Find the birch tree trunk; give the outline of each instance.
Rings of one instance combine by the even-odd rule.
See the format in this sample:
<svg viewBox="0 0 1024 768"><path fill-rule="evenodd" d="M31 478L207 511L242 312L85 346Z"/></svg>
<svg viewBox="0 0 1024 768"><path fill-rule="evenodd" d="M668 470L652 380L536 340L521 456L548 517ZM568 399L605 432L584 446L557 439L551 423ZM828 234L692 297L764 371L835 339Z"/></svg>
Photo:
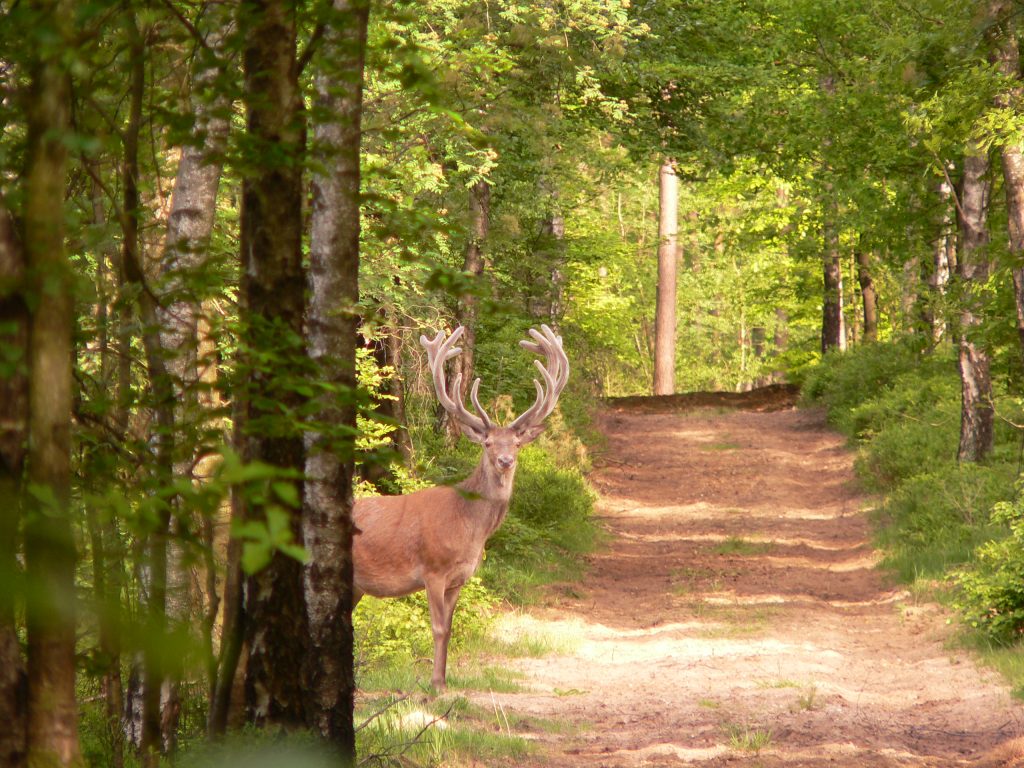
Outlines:
<svg viewBox="0 0 1024 768"><path fill-rule="evenodd" d="M305 280L302 264L302 158L304 134L296 55L295 13L287 0L242 0L236 18L245 43L243 57L247 119L247 151L242 188L240 251L242 264L240 312L243 323L243 366L248 372L247 412L243 414L242 455L300 475L304 470L304 444L290 414L302 405L302 395L282 372L302 371L307 361L302 344ZM303 588L303 568L299 561L275 549L268 565L246 579L245 638L248 651L245 681L246 719L259 726L302 727L305 723L305 684L300 671L304 665L308 627ZM282 503L294 541L302 543L301 508ZM258 354L272 350L276 358L274 372L257 362ZM263 519L264 509L248 509L248 519ZM294 495L301 497L301 484L294 482Z"/></svg>
<svg viewBox="0 0 1024 768"><path fill-rule="evenodd" d="M24 295L25 255L17 234L17 224L0 198L0 347L7 351L7 363L0 371L0 498L7 501L0 505L0 584L14 584L18 574L18 532L25 460L28 410L28 379L25 371L30 317ZM26 745L26 671L15 623L15 601L10 589L0 590L0 724L0 765L18 768L24 765Z"/></svg>
<svg viewBox="0 0 1024 768"><path fill-rule="evenodd" d="M75 693L75 544L70 520L73 300L71 267L64 253L65 138L69 127L70 103L69 77L62 64L65 59L70 7L61 2L36 2L29 5L36 26L27 107L27 154L24 178L24 252L37 304L30 319L28 445L28 481L36 490L27 496L25 526L26 576L33 592L26 605L28 652L28 699L27 760L31 766L71 766L80 760Z"/></svg>
<svg viewBox="0 0 1024 768"><path fill-rule="evenodd" d="M309 356L316 363L320 378L339 389L324 398L315 420L337 430L333 433L307 435L306 479L302 529L310 559L305 572L305 596L309 619L310 646L306 676L309 682L308 716L313 727L333 744L346 765L355 764L353 713L354 680L352 618L352 485L354 465L356 415L352 395L357 385L355 362L358 316L358 281L360 225L360 155L363 76L369 8L369 0L334 0L331 22L326 31L315 82L318 115L331 115L314 126L314 150L320 171L312 179L313 203L310 254L310 303L307 319Z"/></svg>
<svg viewBox="0 0 1024 768"><path fill-rule="evenodd" d="M943 180L937 187L938 197L942 207L938 223L938 233L933 249L932 267L928 275L929 297L925 318L933 343L938 343L946 333L946 320L943 308L943 298L946 293L951 272L956 262L956 239L951 210L953 191L949 184Z"/></svg>
<svg viewBox="0 0 1024 768"><path fill-rule="evenodd" d="M159 338L175 398L174 422L179 435L194 433L200 409L197 387L200 377L198 323L201 312L202 292L196 284L208 260L208 247L215 220L217 196L229 127L231 101L223 91L212 87L222 67L222 44L227 31L227 23L215 27L207 37L208 51L204 51L192 79L192 107L195 119L191 141L182 146L172 197L161 264L164 302L157 310ZM186 624L196 607L182 542L188 538L190 522L208 531L213 521L190 521L182 509L175 514L169 549L168 580L168 619L177 624ZM179 680L170 677L165 688L162 740L168 751L174 752L180 707ZM186 437L173 459L175 477L191 480L195 455L184 447L195 445L195 440ZM212 657L212 621L206 621L203 643ZM214 614L216 593L209 595Z"/></svg>
<svg viewBox="0 0 1024 768"><path fill-rule="evenodd" d="M158 337L157 301L147 281L142 262L139 235L141 214L139 152L146 70L146 35L140 27L133 11L127 11L124 18L129 44L130 72L128 122L123 132L122 201L121 225L123 230L121 267L124 285L131 285L137 296L143 343L152 396L151 406L156 416L154 471L163 486L169 485L172 477L174 427L173 409L174 397ZM142 696L142 727L140 748L144 766L155 766L163 749L161 722L160 693L165 673L162 648L166 631L167 540L171 516L169 508L165 507L159 512L155 528L148 538L147 560L149 584L147 606L149 635L144 648Z"/></svg>
<svg viewBox="0 0 1024 768"><path fill-rule="evenodd" d="M678 249L678 181L673 161L667 158L659 169L659 220L658 279L656 297L653 394L658 395L673 394L675 389L676 301L676 288Z"/></svg>
<svg viewBox="0 0 1024 768"><path fill-rule="evenodd" d="M972 147L965 157L958 213L958 223L961 233L961 250L958 262L958 275L964 286L963 305L960 312L959 345L959 367L962 389L961 427L958 454L959 461L976 462L986 458L993 446L993 424L992 391L990 373L990 355L983 341L977 338L981 323L978 291L987 281L991 268L987 247L989 237L987 227L990 188L988 156L978 148Z"/></svg>

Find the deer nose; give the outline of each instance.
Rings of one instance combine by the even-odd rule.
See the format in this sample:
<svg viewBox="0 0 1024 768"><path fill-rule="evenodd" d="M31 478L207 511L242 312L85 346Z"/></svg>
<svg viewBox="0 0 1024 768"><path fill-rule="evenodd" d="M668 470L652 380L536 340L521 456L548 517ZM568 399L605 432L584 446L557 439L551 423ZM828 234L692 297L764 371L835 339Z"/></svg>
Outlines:
<svg viewBox="0 0 1024 768"><path fill-rule="evenodd" d="M503 469L507 469L512 467L515 462L514 456L506 455L502 455L497 457L496 462L499 467Z"/></svg>

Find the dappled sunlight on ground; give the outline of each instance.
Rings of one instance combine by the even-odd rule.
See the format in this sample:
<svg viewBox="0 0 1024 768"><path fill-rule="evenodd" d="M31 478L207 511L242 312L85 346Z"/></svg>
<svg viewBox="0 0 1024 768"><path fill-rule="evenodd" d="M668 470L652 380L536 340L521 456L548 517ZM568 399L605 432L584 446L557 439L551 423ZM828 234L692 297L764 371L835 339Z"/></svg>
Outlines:
<svg viewBox="0 0 1024 768"><path fill-rule="evenodd" d="M557 766L725 765L750 759L763 766L958 766L1024 731L1024 713L994 674L978 668L960 652L947 649L948 628L940 611L932 606L910 606L910 595L889 585L878 571L863 510L870 504L854 490L849 452L815 412L638 414L622 411L607 416L608 449L592 479L602 496L597 509L611 536L607 549L594 556L584 583L552 589L547 605L504 618L500 630L509 639L535 637L550 651L511 662L524 677L525 692L492 695L497 705L530 716L565 719L580 726L575 733L538 736L546 750L536 763Z"/></svg>

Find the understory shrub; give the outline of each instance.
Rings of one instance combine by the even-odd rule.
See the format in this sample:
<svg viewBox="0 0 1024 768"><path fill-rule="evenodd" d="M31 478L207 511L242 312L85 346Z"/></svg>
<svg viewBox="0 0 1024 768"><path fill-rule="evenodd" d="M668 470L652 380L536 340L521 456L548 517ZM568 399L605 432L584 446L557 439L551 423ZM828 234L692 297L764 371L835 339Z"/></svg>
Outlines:
<svg viewBox="0 0 1024 768"><path fill-rule="evenodd" d="M974 549L998 531L991 521L989 512L996 503L1007 498L1012 486L1012 473L1006 465L985 466L974 464L959 464L947 460L900 482L882 502L879 512L880 527L878 539L886 553L883 564L893 570L903 582L911 582L920 578L932 580L942 579L954 568L971 559Z"/></svg>
<svg viewBox="0 0 1024 768"><path fill-rule="evenodd" d="M1019 483L1014 500L995 504L991 517L993 523L1004 526L1003 536L986 542L976 548L974 563L956 572L955 579L961 590L955 604L962 612L967 623L998 643L1007 644L1024 639L1024 486Z"/></svg>
<svg viewBox="0 0 1024 768"><path fill-rule="evenodd" d="M1019 637L1024 618L1024 523L1020 522L1022 502L1009 502L1017 469L1020 435L1011 425L1021 404L997 391L996 409L1003 418L997 421L995 450L984 464L956 462L960 423L960 385L952 346L941 346L928 354L920 354L909 341L863 345L846 353L828 355L807 377L803 393L805 400L826 407L830 422L850 437L858 448L857 472L868 487L883 494L877 515L879 541L885 552L884 564L903 581L930 580L958 586L954 601L970 624L1000 642ZM998 387L1005 386L1006 378L995 369L992 376Z"/></svg>

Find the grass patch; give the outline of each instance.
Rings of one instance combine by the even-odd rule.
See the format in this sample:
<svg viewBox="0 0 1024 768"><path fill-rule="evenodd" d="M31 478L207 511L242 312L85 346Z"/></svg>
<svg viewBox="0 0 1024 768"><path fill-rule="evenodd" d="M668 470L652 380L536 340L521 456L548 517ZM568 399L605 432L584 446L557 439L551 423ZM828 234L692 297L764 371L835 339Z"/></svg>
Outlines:
<svg viewBox="0 0 1024 768"><path fill-rule="evenodd" d="M738 536L734 536L727 539L714 547L713 552L720 555L754 556L764 554L772 550L772 544L768 542L757 542L748 540Z"/></svg>
<svg viewBox="0 0 1024 768"><path fill-rule="evenodd" d="M484 759L510 762L524 759L532 749L530 742L512 731L506 722L498 726L488 711L473 706L463 697L443 697L426 706L409 700L394 702L379 699L363 702L358 713L370 718L364 722L360 730L360 756L371 764L433 766L460 764Z"/></svg>
<svg viewBox="0 0 1024 768"><path fill-rule="evenodd" d="M800 711L813 711L819 707L818 692L816 686L812 685L806 688L798 698L795 704L795 710Z"/></svg>
<svg viewBox="0 0 1024 768"><path fill-rule="evenodd" d="M729 741L730 746L733 750L753 753L757 754L771 745L772 735L770 730L742 724L725 724L724 729Z"/></svg>
<svg viewBox="0 0 1024 768"><path fill-rule="evenodd" d="M776 679L772 680L762 680L758 682L756 687L759 689L775 689L800 688L801 684L795 681L787 679Z"/></svg>
<svg viewBox="0 0 1024 768"><path fill-rule="evenodd" d="M521 674L504 667L472 665L467 668L457 668L455 672L448 675L448 683L451 688L490 691L501 693L514 693L521 692L525 689L521 682L526 678Z"/></svg>

